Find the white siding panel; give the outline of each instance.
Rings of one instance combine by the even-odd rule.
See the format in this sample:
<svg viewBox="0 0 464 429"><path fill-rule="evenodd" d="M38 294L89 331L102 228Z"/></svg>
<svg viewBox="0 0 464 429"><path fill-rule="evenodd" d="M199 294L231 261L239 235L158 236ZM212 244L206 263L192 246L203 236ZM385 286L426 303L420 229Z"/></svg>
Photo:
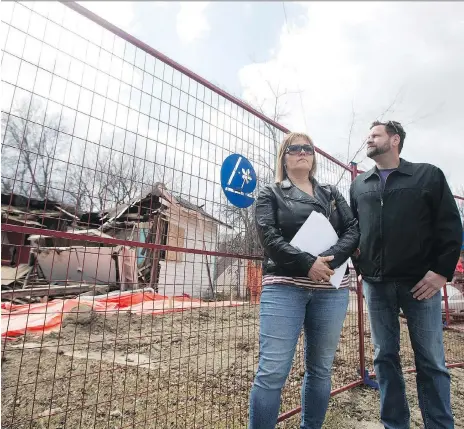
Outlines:
<svg viewBox="0 0 464 429"><path fill-rule="evenodd" d="M185 293L194 297L204 297L208 295L210 288L206 263L206 256L197 254L185 253L182 262L168 261L160 261L161 267L158 291L162 294L169 295L180 295ZM170 221L185 229L185 247L210 250L215 248L216 238L216 224L208 223L189 217L186 224L186 217L182 216L183 223L179 223L179 217L171 216ZM211 276L213 273L212 256L207 256L210 266Z"/></svg>

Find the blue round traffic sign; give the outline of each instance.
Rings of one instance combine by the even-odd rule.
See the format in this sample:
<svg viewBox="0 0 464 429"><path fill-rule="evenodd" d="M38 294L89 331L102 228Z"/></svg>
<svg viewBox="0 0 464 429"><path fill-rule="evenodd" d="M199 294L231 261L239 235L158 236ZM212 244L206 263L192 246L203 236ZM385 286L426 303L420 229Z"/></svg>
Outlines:
<svg viewBox="0 0 464 429"><path fill-rule="evenodd" d="M251 195L256 186L256 174L252 165L247 158L238 154L232 154L225 159L221 168L221 186L229 202L235 206L241 208L247 208L254 202L254 198Z"/></svg>

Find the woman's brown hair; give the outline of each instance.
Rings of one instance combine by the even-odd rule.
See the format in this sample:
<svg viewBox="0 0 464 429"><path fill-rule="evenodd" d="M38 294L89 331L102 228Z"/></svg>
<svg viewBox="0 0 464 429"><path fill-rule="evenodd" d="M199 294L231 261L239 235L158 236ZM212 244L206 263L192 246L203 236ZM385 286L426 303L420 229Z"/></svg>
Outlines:
<svg viewBox="0 0 464 429"><path fill-rule="evenodd" d="M310 144L314 147L314 144L312 140L307 134L301 133L296 133L292 132L285 135L285 136L278 150L276 165L275 182L280 183L287 178L287 174L284 159L288 146L292 145L295 140L301 138L306 140ZM309 172L309 179L312 179L315 175L317 167L316 158L314 155L313 159L313 163L310 171Z"/></svg>

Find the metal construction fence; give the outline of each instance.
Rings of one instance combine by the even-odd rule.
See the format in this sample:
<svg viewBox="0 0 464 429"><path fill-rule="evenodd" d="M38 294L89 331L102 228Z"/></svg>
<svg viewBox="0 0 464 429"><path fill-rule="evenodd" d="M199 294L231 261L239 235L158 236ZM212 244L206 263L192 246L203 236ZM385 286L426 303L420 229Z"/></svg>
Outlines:
<svg viewBox="0 0 464 429"><path fill-rule="evenodd" d="M288 130L136 39L73 2L1 2L2 107L2 343L2 427L99 428L107 427L168 428L241 428L246 426L249 393L258 357L259 303L262 254L256 239L252 208L237 209L228 202L221 189L221 164L229 154L240 153L255 166L258 190L273 179L276 147ZM333 394L366 383L372 367L370 336L361 286L352 274L349 308L333 368ZM451 366L464 365L462 276L458 272L454 283L445 288L443 306L447 360ZM346 197L357 170L318 150L318 180L336 185ZM298 412L304 371L302 340L283 394L281 422ZM402 356L406 371L413 368L413 354L402 322ZM244 184L250 172L243 171Z"/></svg>

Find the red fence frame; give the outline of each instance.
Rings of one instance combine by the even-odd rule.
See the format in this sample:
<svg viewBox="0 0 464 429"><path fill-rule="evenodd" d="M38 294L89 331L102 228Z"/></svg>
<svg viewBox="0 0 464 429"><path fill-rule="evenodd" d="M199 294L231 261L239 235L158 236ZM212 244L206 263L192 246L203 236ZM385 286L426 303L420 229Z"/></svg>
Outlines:
<svg viewBox="0 0 464 429"><path fill-rule="evenodd" d="M224 98L271 125L284 133L290 132L287 128L267 117L252 107L221 89L159 52L75 2L62 1L63 4L149 54L160 60ZM261 256L237 254L228 252L208 251L199 249L178 247L152 243L142 243L138 241L132 241L81 234L78 239L87 241L118 245L129 245L151 249L189 253L203 255L237 258L251 260L262 260ZM369 372L368 377L366 376L368 369L365 362L366 346L364 340L364 334L366 329L364 321L364 305L362 284L357 282L357 305L358 311L357 318L359 342L359 379L332 391L332 395L334 395L366 383L374 374ZM2 223L1 227L2 231L9 231L24 234L38 234L42 236L72 239L76 239L76 234L65 232ZM359 174L356 164L346 165L320 149L316 148L319 155L332 162L350 173L352 181ZM445 314L446 323L444 328L450 330L457 329L452 326L447 290L445 285L444 292ZM299 407L279 415L280 422L298 413L302 409ZM464 367L464 362L450 363L448 368ZM464 197L460 196L454 198L464 201ZM405 369L405 372L413 372L413 369Z"/></svg>
<svg viewBox="0 0 464 429"><path fill-rule="evenodd" d="M110 31L151 55L169 65L173 68L215 92L219 95L230 101L283 132L287 133L291 131L287 128L266 116L246 103L223 90L175 61L119 28L74 1L69 2L60 0L65 5ZM350 168L343 163L319 148L316 147L316 151L323 156L343 168L350 170Z"/></svg>

